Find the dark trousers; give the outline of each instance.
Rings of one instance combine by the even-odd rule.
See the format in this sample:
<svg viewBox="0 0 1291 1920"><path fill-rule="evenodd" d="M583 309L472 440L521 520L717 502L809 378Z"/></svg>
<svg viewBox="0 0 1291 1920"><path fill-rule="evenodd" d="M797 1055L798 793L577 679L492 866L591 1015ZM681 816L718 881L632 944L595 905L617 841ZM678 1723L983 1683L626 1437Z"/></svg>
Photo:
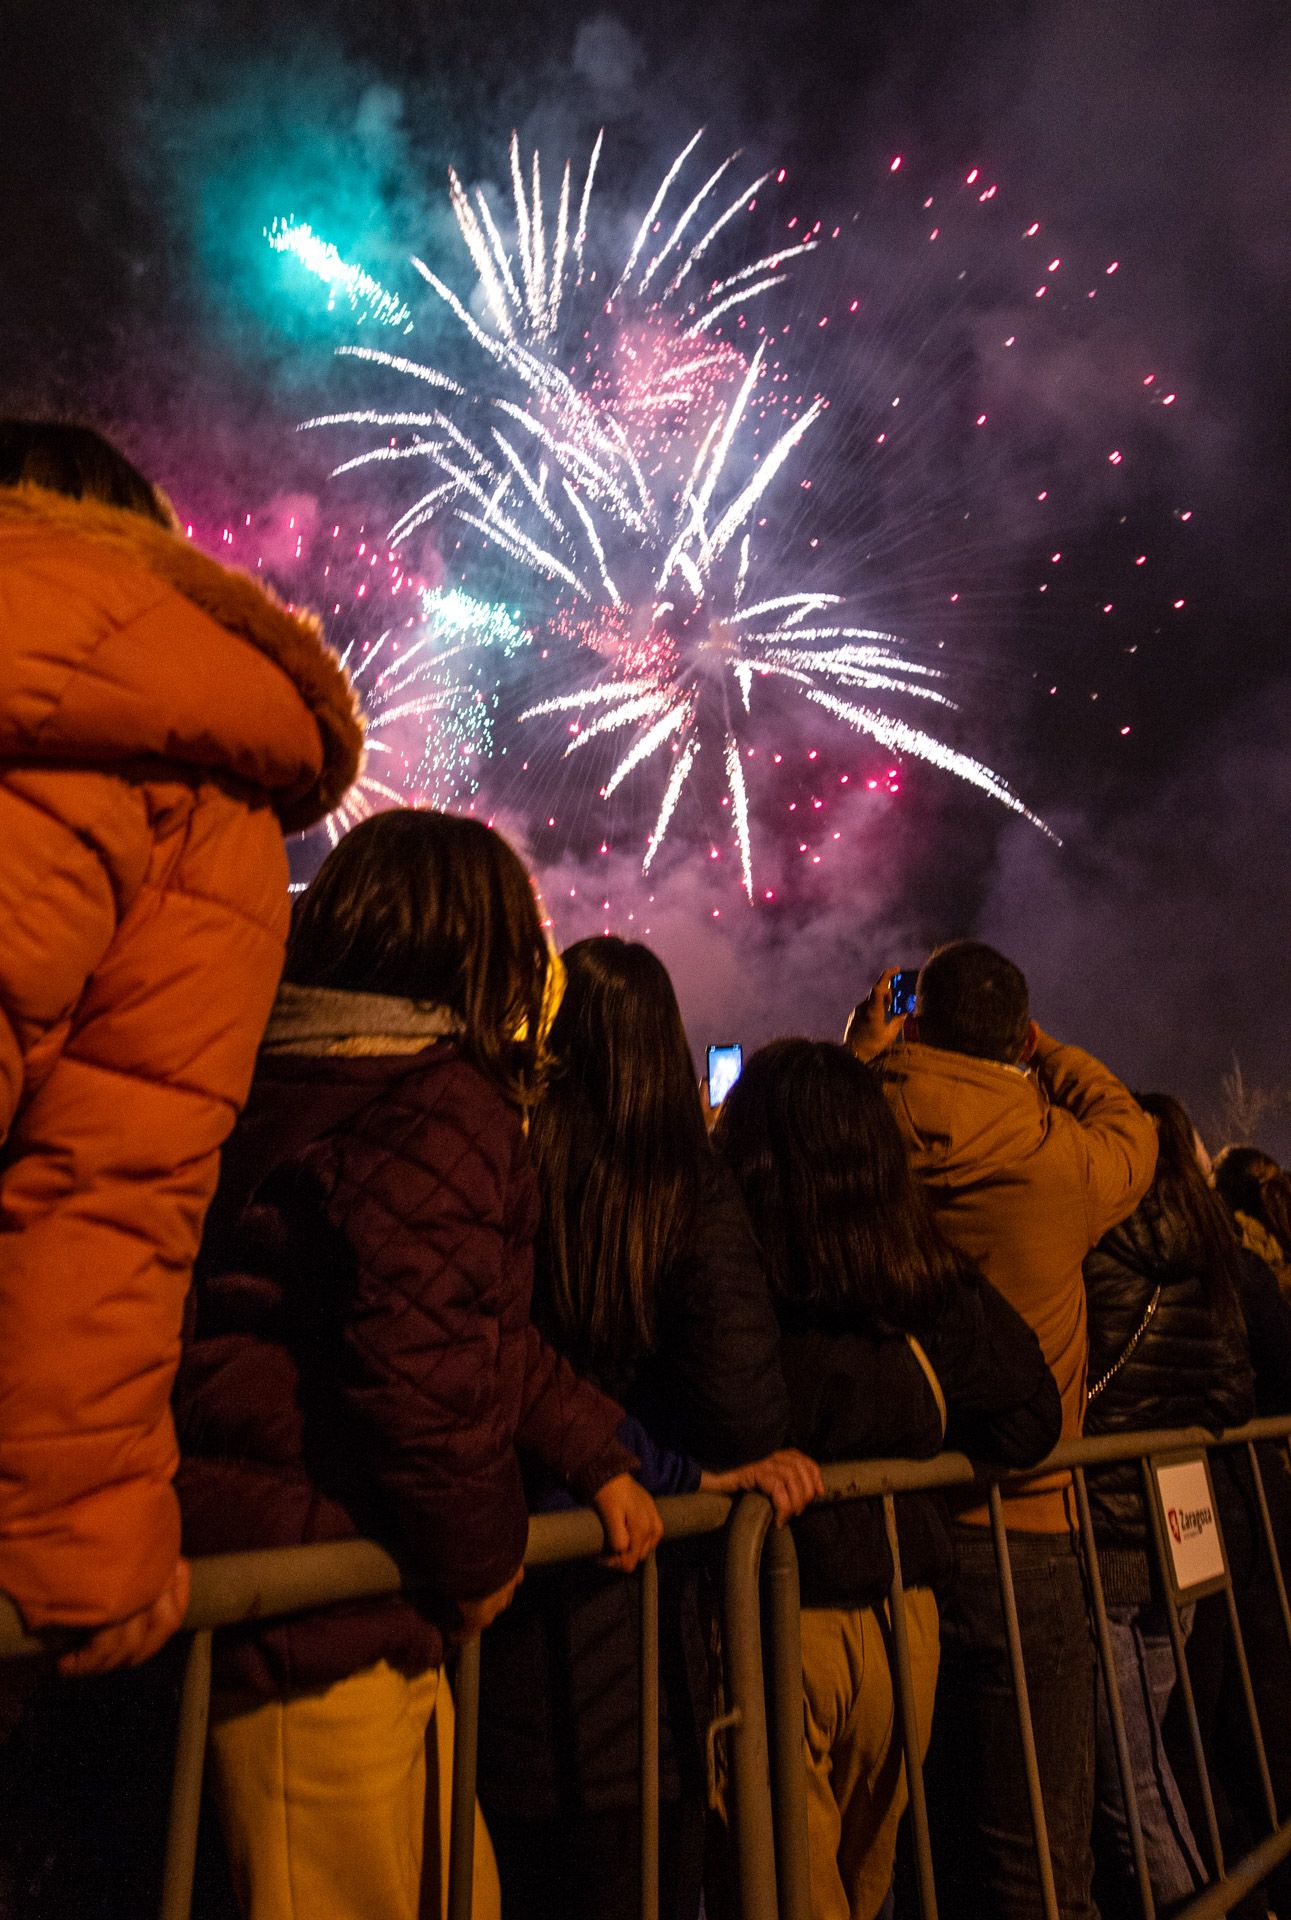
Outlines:
<svg viewBox="0 0 1291 1920"><path fill-rule="evenodd" d="M946 1920L1035 1920L1042 1912L1027 1791L993 1547L985 1528L956 1527L957 1570L940 1593L942 1663L926 1774L939 1904ZM1066 1920L1097 1920L1091 1890L1096 1658L1079 1559L1071 1536L1010 1533L1008 1537L1029 1696L1059 1911Z"/></svg>
<svg viewBox="0 0 1291 1920"><path fill-rule="evenodd" d="M640 1913L640 1815L635 1809L539 1819L492 1815L488 1820L501 1880L503 1920L636 1920ZM671 1801L660 1807L660 1913L663 1920L698 1920L704 1869L705 1815L702 1803Z"/></svg>

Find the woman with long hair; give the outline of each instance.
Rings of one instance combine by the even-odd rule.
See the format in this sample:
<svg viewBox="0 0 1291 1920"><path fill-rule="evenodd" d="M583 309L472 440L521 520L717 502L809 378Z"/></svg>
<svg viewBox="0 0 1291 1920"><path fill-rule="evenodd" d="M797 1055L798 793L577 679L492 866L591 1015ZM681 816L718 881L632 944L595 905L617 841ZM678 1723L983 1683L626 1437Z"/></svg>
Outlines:
<svg viewBox="0 0 1291 1920"><path fill-rule="evenodd" d="M523 1125L543 1082L554 970L531 881L513 850L483 824L429 812L392 811L360 823L331 853L299 904L278 996L243 1119L230 1141L202 1247L175 1404L185 1456L179 1479L187 1549L201 1553L365 1536L384 1541L408 1572L408 1594L306 1612L220 1636L211 1742L215 1788L241 1903L250 1920L325 1913L333 1920L411 1920L418 1913L426 1730L437 1699L446 1640L490 1624L518 1587L528 1525L522 1453L598 1507L615 1565L631 1568L660 1536L658 1512L629 1472L637 1463L616 1437L623 1413L543 1343L529 1316L537 1195Z"/></svg>
<svg viewBox="0 0 1291 1920"><path fill-rule="evenodd" d="M943 1441L989 1463L1031 1466L1056 1443L1062 1418L1058 1391L1033 1333L1007 1303L943 1237L909 1168L900 1135L875 1076L843 1046L798 1039L777 1041L752 1056L717 1120L715 1143L740 1184L762 1253L778 1318L793 1441L821 1459L934 1454ZM874 1920L888 1893L906 1785L894 1706L886 1600L892 1569L879 1502L852 1501L809 1511L794 1523L801 1578L805 1749L812 1920ZM938 1664L938 1622L933 1587L954 1560L948 1515L940 1495L911 1495L899 1502L900 1543L922 1756L930 1733Z"/></svg>
<svg viewBox="0 0 1291 1920"><path fill-rule="evenodd" d="M1159 1144L1155 1181L1134 1213L1105 1236L1084 1262L1090 1345L1086 1433L1203 1425L1217 1429L1239 1424L1254 1412L1253 1379L1242 1308L1243 1258L1229 1215L1207 1182L1200 1143L1184 1107L1166 1094L1136 1096L1156 1125ZM1158 1904L1178 1903L1203 1884L1206 1873L1185 1805L1161 1731L1176 1679L1171 1641L1147 1554L1148 1531L1138 1467L1132 1463L1089 1471L1088 1486L1149 1875ZM1099 1688L1096 1750L1096 1785L1102 1910L1138 1913L1131 1844L1105 1693ZM1217 1453L1211 1463L1223 1519L1231 1487L1227 1460Z"/></svg>
<svg viewBox="0 0 1291 1920"><path fill-rule="evenodd" d="M666 969L649 949L609 937L581 941L565 952L566 990L550 1036L551 1068L529 1134L543 1198L535 1287L535 1316L556 1345L634 1417L633 1451L652 1460L657 1491L757 1484L770 1492L782 1517L799 1510L820 1486L812 1463L783 1452L789 1415L763 1270L735 1184L710 1150L678 1004ZM506 1919L607 1920L639 1911L637 1588L581 1566L531 1578L519 1604L483 1644L480 1788L499 1859ZM662 1558L662 1914L694 1920L699 1908L704 1839L704 1732L709 1698L707 1647L696 1559L673 1547Z"/></svg>

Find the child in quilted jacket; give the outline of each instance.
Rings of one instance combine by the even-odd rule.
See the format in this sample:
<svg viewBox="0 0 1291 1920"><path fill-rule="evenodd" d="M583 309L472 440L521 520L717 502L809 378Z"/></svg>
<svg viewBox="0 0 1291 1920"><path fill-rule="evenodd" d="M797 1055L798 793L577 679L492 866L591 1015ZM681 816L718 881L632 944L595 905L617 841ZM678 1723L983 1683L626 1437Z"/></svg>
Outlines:
<svg viewBox="0 0 1291 1920"><path fill-rule="evenodd" d="M179 1481L187 1550L195 1553L367 1536L382 1540L407 1569L408 1593L230 1631L219 1648L212 1746L216 1789L239 1897L250 1920L326 1912L334 1920L413 1920L420 1901L425 1733L435 1705L446 1638L479 1630L508 1604L520 1580L528 1524L520 1453L527 1453L601 1512L610 1564L629 1570L655 1545L662 1527L618 1434L622 1409L582 1380L542 1340L528 1317L538 1200L525 1139L525 1113L541 1084L555 973L530 878L509 846L480 822L398 810L363 822L330 855L299 906L285 974L244 1117L227 1149L201 1255L176 1403L185 1458Z"/></svg>

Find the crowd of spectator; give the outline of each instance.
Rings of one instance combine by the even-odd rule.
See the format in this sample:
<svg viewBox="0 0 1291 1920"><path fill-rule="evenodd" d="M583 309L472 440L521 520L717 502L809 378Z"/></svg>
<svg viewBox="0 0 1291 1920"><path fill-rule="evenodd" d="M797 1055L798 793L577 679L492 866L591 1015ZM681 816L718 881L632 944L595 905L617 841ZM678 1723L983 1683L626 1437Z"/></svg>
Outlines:
<svg viewBox="0 0 1291 1920"><path fill-rule="evenodd" d="M0 1686L0 1783L11 1783L51 1697L154 1659L183 1621L192 1555L370 1537L391 1549L406 1591L225 1630L216 1639L210 1774L232 1894L246 1920L416 1920L439 1877L453 1648L483 1633L475 1913L513 1920L616 1920L639 1910L639 1565L661 1540L660 1495L759 1489L794 1533L802 1591L803 1743L813 1920L916 1913L901 1829L909 1794L892 1679L891 1550L877 1501L822 1502L821 1462L959 1451L984 1467L1036 1468L1062 1439L1291 1413L1291 1179L1250 1146L1209 1157L1177 1100L1128 1090L1105 1065L1036 1026L1020 969L983 944L952 940L924 961L913 1015L893 1009L889 970L852 1012L842 1043L788 1037L757 1050L716 1112L700 1094L671 979L648 948L607 936L554 952L530 875L505 840L478 821L398 808L357 825L331 852L290 916L282 832L323 818L358 771L362 732L351 689L314 623L196 551L150 483L89 429L0 424L0 1590L55 1653L59 1681ZM897 1502L905 1611L942 1913L1032 1919L1042 1908L995 1552L982 1493L911 1492ZM1064 1920L1137 1911L1130 1829L1097 1660L1070 1473L1011 1480L1003 1503L1057 1900ZM1090 1471L1089 1496L1148 1869L1159 1912L1184 1903L1207 1880L1206 1826L1136 1465ZM712 1555L700 1544L661 1554L661 1913L669 1920L728 1912L730 1866L707 1732L721 1683ZM1291 1652L1248 1459L1216 1458L1213 1483L1279 1807L1291 1800ZM1225 1594L1183 1610L1224 1844L1240 1851L1264 1831ZM565 1504L596 1508L603 1558L523 1576L529 1515ZM13 1823L0 1894L34 1915L48 1860ZM1264 1462L1277 1528L1291 1506L1285 1449ZM1291 1912L1285 1867L1250 1911Z"/></svg>

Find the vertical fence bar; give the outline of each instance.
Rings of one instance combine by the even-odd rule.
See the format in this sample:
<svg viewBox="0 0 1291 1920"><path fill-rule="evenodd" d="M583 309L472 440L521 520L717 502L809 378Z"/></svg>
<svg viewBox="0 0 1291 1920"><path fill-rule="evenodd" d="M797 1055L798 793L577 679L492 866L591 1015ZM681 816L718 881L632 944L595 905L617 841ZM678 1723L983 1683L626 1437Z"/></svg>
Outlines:
<svg viewBox="0 0 1291 1920"><path fill-rule="evenodd" d="M189 1920L192 1905L206 1742L209 1719L212 1669L212 1633L208 1630L193 1635L186 1661L181 1694L159 1915L159 1920Z"/></svg>
<svg viewBox="0 0 1291 1920"><path fill-rule="evenodd" d="M453 1752L447 1913L446 1920L471 1920L473 1897L480 1686L481 1637L476 1634L461 1644L455 1680L455 1739Z"/></svg>
<svg viewBox="0 0 1291 1920"><path fill-rule="evenodd" d="M1046 1920L1060 1920L1046 1823L1015 1596L999 1485L992 1484L989 1491L989 1510L1014 1691L1035 1848L1042 1909Z"/></svg>
<svg viewBox="0 0 1291 1920"><path fill-rule="evenodd" d="M806 1794L800 1595L797 1556L790 1531L786 1528L771 1530L766 1543L763 1562L770 1636L771 1766L779 1920L811 1920Z"/></svg>
<svg viewBox="0 0 1291 1920"><path fill-rule="evenodd" d="M921 1920L938 1920L929 1825L905 1606L905 1596L894 1497L885 1493L882 1504L885 1529L892 1565L889 1602L896 1669L893 1680L898 1708L905 1761L911 1827Z"/></svg>
<svg viewBox="0 0 1291 1920"><path fill-rule="evenodd" d="M660 1869L659 1760L660 1699L659 1694L659 1621L658 1566L654 1552L641 1565L640 1723L639 1727L641 1823L641 1920L658 1920Z"/></svg>
<svg viewBox="0 0 1291 1920"><path fill-rule="evenodd" d="M1135 1783L1128 1745L1096 1543L1093 1528L1084 1469L1076 1468L1073 1472L1079 1530L1086 1563L1104 1686L1116 1753L1117 1766L1130 1836L1133 1865L1145 1920L1155 1920L1155 1903L1147 1863Z"/></svg>
<svg viewBox="0 0 1291 1920"><path fill-rule="evenodd" d="M727 1532L723 1605L723 1628L727 1684L734 1714L728 1735L731 1770L731 1798L741 1920L778 1920L778 1911L759 1607L759 1567L771 1513L770 1502L763 1496L745 1493L736 1504Z"/></svg>
<svg viewBox="0 0 1291 1920"><path fill-rule="evenodd" d="M1247 1716L1251 1729L1262 1790L1271 1827L1278 1827L1278 1812L1245 1647L1231 1575L1225 1593L1229 1622Z"/></svg>
<svg viewBox="0 0 1291 1920"><path fill-rule="evenodd" d="M1256 1443L1248 1441L1247 1449L1266 1545L1270 1559L1288 1646L1291 1647L1291 1612L1278 1544L1274 1530Z"/></svg>
<svg viewBox="0 0 1291 1920"><path fill-rule="evenodd" d="M1163 1595L1178 1682L1187 1720L1191 1746L1204 1808L1214 1879L1224 1878L1224 1860L1216 1813L1178 1611L1173 1595L1172 1579L1152 1475L1151 1459L1145 1455L1140 1462L1144 1503L1148 1516L1160 1589Z"/></svg>

